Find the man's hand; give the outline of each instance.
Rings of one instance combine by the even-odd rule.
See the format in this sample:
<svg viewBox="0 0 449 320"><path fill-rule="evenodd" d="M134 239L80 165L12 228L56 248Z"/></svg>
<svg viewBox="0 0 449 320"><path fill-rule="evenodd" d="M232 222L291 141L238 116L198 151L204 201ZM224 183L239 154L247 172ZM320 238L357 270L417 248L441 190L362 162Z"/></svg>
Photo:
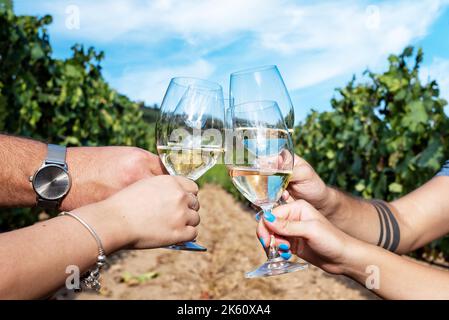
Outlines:
<svg viewBox="0 0 449 320"><path fill-rule="evenodd" d="M163 165L159 157L141 149L133 147L74 147L67 149L67 155L66 159L72 180L72 188L62 203L61 210L68 211L106 198L129 185L143 178L158 175L165 173ZM0 207L31 207L36 205L36 196L29 179L42 165L47 155L47 144L26 138L4 135L0 134Z"/></svg>
<svg viewBox="0 0 449 320"><path fill-rule="evenodd" d="M67 162L70 174L72 178L72 187L66 198L62 202L61 210L67 211L92 203L100 201L141 179L157 175L164 174L164 168L158 156L144 150L133 147L76 147L67 149Z"/></svg>

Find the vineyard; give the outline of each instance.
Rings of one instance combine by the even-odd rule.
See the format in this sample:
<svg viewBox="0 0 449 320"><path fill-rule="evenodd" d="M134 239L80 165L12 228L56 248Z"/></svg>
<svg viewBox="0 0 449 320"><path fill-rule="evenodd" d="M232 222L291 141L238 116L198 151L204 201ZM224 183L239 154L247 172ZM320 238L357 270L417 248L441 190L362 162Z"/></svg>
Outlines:
<svg viewBox="0 0 449 320"><path fill-rule="evenodd" d="M408 47L401 54L389 56L387 69L379 74L366 70L359 79L355 77L336 91L329 111L323 112L312 111L295 129L296 152L310 162L327 183L358 196L391 200L410 192L434 176L444 161L449 158L449 119L443 111L447 102L439 97L439 86L435 81L422 82L418 76L424 57L422 50ZM129 98L113 89L103 78L101 65L106 54L78 44L72 46L72 56L64 60L53 58L47 27L52 23L52 17L16 16L11 8L0 4L0 131L70 146L131 145L155 152L154 127L158 111L157 106L146 106ZM236 273L232 287L206 287L182 298L219 297L240 298L261 297L250 292L261 292L267 288L275 292L281 289L269 281L262 280L240 287L241 273L259 262L263 253L246 258L247 251L255 252L257 240L254 235L254 227L246 204L231 183L224 167L217 166L200 179L199 184L206 187L202 192L206 207L217 206L205 215L205 243L213 250L226 250L226 254L215 257L209 253L194 263L205 263L203 270L225 265L227 271ZM0 231L6 231L32 224L38 220L37 209L12 209L3 211L0 217ZM449 238L447 236L415 252L414 257L430 260L449 259ZM247 221L232 236L245 242L228 244L224 239L212 239L219 228L224 235L234 227L226 222L227 215L233 215L233 222ZM173 254L158 251L148 256L148 268L157 261L175 259ZM347 297L361 297L367 293L355 289L347 292ZM328 284L338 287L342 281L332 278ZM249 291L248 296L239 296L240 289ZM149 271L136 268L132 271L141 274ZM214 193L222 195L223 200L213 198ZM226 212L229 202L234 213ZM210 184L220 185L227 193ZM139 261L145 263L146 255L135 253L144 256ZM289 293L285 293L284 298L294 298ZM120 270L121 282L126 282ZM221 282L218 278L209 283ZM112 274L108 281L115 281ZM322 295L331 299L332 294ZM315 270L311 273L316 275L320 272Z"/></svg>

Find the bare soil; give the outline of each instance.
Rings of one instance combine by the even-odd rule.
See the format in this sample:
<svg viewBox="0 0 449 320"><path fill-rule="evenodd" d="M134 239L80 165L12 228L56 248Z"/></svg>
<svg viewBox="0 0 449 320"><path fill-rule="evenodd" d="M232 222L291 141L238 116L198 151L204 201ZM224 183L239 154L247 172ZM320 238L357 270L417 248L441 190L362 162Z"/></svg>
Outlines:
<svg viewBox="0 0 449 320"><path fill-rule="evenodd" d="M344 277L331 275L311 266L307 270L275 277L248 280L244 278L244 273L265 261L265 254L255 235L256 223L254 219L254 212L238 203L220 187L213 185L207 185L200 192L199 196L202 207L200 211L202 221L197 242L208 247L208 252L204 253L174 251L165 249L120 252L111 258L111 267L102 274L103 290L99 293L91 293L69 294L62 292L58 295L58 299L300 299L376 299L375 295L353 281Z"/></svg>

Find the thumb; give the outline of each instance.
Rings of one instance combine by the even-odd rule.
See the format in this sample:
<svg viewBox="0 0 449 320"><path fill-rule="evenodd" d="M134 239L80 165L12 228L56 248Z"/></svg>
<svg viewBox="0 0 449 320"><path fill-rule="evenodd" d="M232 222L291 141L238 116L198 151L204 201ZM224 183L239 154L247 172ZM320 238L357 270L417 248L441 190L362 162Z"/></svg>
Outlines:
<svg viewBox="0 0 449 320"><path fill-rule="evenodd" d="M307 161L300 157L296 155L295 154L294 163L293 174L291 180L293 182L301 182L304 180L310 179L311 176L313 176L314 171L312 167Z"/></svg>

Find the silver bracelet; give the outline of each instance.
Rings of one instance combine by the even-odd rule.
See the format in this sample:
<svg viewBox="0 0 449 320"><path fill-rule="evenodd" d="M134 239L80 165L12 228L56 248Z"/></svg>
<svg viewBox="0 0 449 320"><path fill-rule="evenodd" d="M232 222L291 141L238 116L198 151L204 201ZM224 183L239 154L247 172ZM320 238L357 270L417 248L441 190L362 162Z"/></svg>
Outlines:
<svg viewBox="0 0 449 320"><path fill-rule="evenodd" d="M72 213L68 212L62 212L58 215L63 216L69 216L75 219L83 225L92 235L95 239L97 243L98 247L98 254L95 268L87 272L83 275L81 280L85 287L92 290L98 291L101 289L101 285L99 281L101 269L105 266L107 262L104 248L102 242L100 238L93 228L90 226L78 216Z"/></svg>

